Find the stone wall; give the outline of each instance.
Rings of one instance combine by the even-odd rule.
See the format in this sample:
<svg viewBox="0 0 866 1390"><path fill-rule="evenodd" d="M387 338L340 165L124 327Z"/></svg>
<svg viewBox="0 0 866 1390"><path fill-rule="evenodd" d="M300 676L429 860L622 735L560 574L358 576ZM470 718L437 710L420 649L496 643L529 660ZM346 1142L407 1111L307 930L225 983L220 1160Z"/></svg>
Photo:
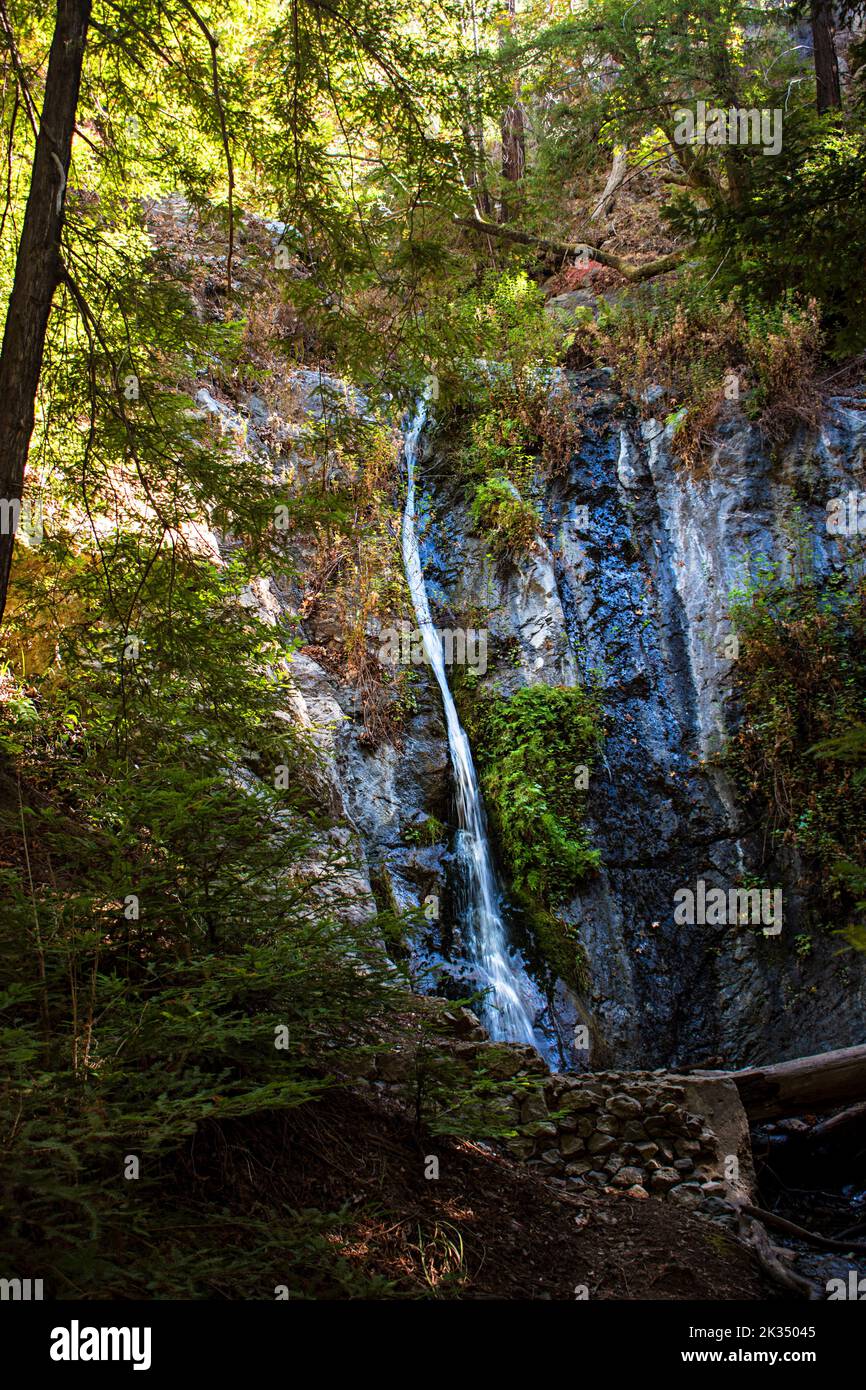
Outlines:
<svg viewBox="0 0 866 1390"><path fill-rule="evenodd" d="M552 1174L577 1184L617 1189L638 1200L653 1194L735 1224L729 1205L731 1198L747 1193L753 1178L745 1114L737 1124L738 1097L733 1083L661 1072L637 1071L548 1076L529 1092L519 1092L519 1134L506 1142L509 1152L531 1164L546 1166Z"/></svg>
<svg viewBox="0 0 866 1390"><path fill-rule="evenodd" d="M457 1037L440 1040L449 1057L476 1074L480 1071L504 1084L496 1115L516 1132L500 1142L514 1158L547 1171L552 1178L569 1185L612 1190L637 1200L657 1196L703 1213L725 1225L736 1226L734 1202L750 1199L755 1184L748 1123L734 1082L717 1076L640 1070L551 1075L533 1047L491 1042L468 1010L455 1010L450 1017ZM396 1048L378 1055L365 1083L390 1092L403 1087L413 1078L415 1060L410 1050Z"/></svg>

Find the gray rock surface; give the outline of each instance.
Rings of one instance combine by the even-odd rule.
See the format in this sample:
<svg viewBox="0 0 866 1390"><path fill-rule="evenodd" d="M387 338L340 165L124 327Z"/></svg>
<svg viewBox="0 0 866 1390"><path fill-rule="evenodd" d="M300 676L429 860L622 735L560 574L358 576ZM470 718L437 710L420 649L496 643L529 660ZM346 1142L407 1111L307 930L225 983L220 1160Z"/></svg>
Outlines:
<svg viewBox="0 0 866 1390"><path fill-rule="evenodd" d="M555 1006L561 1018L590 1019L593 1039L589 1065L682 1065L721 1055L727 1065L780 1059L860 1042L866 1029L863 961L840 957L832 933L816 931L809 955L797 954L793 939L809 925L796 886L797 862L778 857L771 870L784 887L784 929L773 939L754 927L674 926L674 891L703 880L728 888L759 865L766 827L751 822L722 771L711 763L734 727L728 609L730 593L747 578L756 556L765 556L786 575L809 553L820 581L848 564L846 544L825 532L827 500L863 485L866 414L833 402L817 435L802 435L775 461L752 425L733 405L726 407L711 465L694 477L674 458L670 424L640 418L632 405L615 400L607 372L570 373L570 387L586 419L583 443L567 469L546 486L543 532L532 555L517 567L492 567L453 482L429 462L426 479L435 516L426 556L440 613L461 615L485 598L490 636L488 683L507 693L526 682L596 681L603 693L608 732L605 753L590 782L590 820L604 866L568 907L590 960L591 987L585 1000L571 1002L560 988Z"/></svg>

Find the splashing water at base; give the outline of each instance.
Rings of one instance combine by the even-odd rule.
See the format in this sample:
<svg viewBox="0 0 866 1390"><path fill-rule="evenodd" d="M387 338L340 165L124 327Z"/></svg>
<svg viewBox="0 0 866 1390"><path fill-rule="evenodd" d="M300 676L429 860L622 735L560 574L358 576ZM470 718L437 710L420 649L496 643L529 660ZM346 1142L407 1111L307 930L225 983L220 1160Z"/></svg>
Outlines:
<svg viewBox="0 0 866 1390"><path fill-rule="evenodd" d="M457 851L466 878L466 922L468 947L482 987L487 991L481 1013L484 1023L494 1040L524 1042L545 1049L535 1034L527 1003L537 998L537 991L524 969L509 951L487 834L484 810L467 736L461 726L446 675L442 639L432 622L415 529L415 471L419 442L426 419L426 402L422 400L417 406L406 435L404 447L407 471L408 489L402 527L402 549L406 575L425 652L438 682L443 702L451 761L456 785L459 829Z"/></svg>

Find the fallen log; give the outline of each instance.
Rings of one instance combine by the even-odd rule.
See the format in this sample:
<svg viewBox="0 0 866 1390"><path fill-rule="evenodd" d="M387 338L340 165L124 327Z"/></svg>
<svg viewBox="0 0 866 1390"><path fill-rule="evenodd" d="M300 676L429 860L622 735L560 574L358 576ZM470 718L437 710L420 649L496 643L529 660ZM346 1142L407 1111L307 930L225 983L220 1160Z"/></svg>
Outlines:
<svg viewBox="0 0 866 1390"><path fill-rule="evenodd" d="M725 1073L736 1085L744 1108L752 1122L831 1110L866 1100L866 1044L775 1064Z"/></svg>
<svg viewBox="0 0 866 1390"><path fill-rule="evenodd" d="M837 1138L841 1132L866 1126L866 1102L859 1102L813 1126L807 1137L810 1142L820 1142L831 1137Z"/></svg>
<svg viewBox="0 0 866 1390"><path fill-rule="evenodd" d="M685 250L680 250L650 262L635 264L586 243L566 243L548 239L505 225L490 223L480 218L454 216L455 224L475 231L534 248L545 255L552 255L562 259L588 253L589 258L615 270L631 283L638 283L674 269L681 263L687 254Z"/></svg>
<svg viewBox="0 0 866 1390"><path fill-rule="evenodd" d="M775 1282L797 1297L810 1301L818 1301L822 1296L815 1284L790 1270L783 1261L791 1252L773 1246L763 1225L740 1208L739 1213L739 1234L753 1252L764 1272Z"/></svg>

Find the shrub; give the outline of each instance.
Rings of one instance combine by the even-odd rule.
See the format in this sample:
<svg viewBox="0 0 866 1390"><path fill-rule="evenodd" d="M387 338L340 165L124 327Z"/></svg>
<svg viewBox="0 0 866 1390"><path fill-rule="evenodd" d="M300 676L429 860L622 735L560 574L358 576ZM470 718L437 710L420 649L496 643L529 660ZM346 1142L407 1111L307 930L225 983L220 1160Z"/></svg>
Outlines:
<svg viewBox="0 0 866 1390"><path fill-rule="evenodd" d="M866 690L866 586L862 581L851 590L838 580L823 594L809 578L794 583L780 578L776 568L765 562L758 564L756 577L732 596L731 617L741 643L734 685L742 707L742 719L727 759L743 792L764 811L770 845L789 846L803 858L806 888L819 895L836 917L853 906L847 881L866 870L866 786L840 737L862 721Z"/></svg>
<svg viewBox="0 0 866 1390"><path fill-rule="evenodd" d="M603 312L593 332L596 352L636 394L657 383L666 389L677 453L691 467L705 461L712 445L714 427L727 398L739 399L771 445L782 445L800 425L815 425L821 403L815 379L821 344L820 310L814 299L802 304L789 294L770 307L747 298L724 297L686 280L661 290L651 288L632 300Z"/></svg>
<svg viewBox="0 0 866 1390"><path fill-rule="evenodd" d="M802 305L815 301L822 333L833 356L861 352L866 344L866 287L862 251L866 230L866 140L862 128L834 117L820 118L810 111L786 113L783 147L777 157L752 159L749 195L737 205L722 200L702 209L686 198L673 199L667 211L676 232L698 239L705 263L720 296L749 297L771 307L794 294Z"/></svg>
<svg viewBox="0 0 866 1390"><path fill-rule="evenodd" d="M478 358L506 365L512 380L516 381L546 366L551 367L557 359L557 330L544 308L545 301L542 290L522 271L500 273L491 271L486 274L480 287L472 290L459 300L453 312L452 319L464 358L464 371Z"/></svg>
<svg viewBox="0 0 866 1390"><path fill-rule="evenodd" d="M500 558L515 559L530 552L541 524L541 516L536 506L522 498L512 483L506 477L496 476L478 485L471 504L471 510L474 522L485 530L492 552Z"/></svg>

